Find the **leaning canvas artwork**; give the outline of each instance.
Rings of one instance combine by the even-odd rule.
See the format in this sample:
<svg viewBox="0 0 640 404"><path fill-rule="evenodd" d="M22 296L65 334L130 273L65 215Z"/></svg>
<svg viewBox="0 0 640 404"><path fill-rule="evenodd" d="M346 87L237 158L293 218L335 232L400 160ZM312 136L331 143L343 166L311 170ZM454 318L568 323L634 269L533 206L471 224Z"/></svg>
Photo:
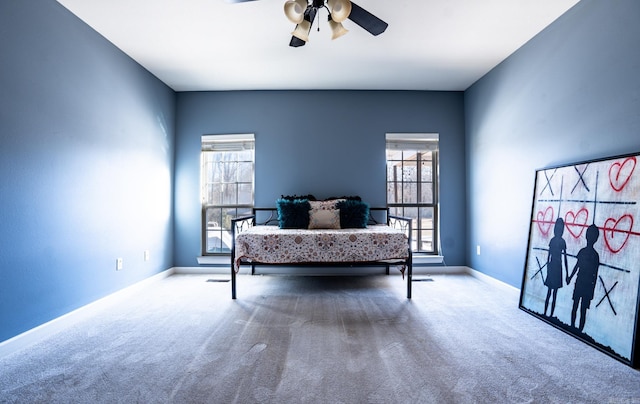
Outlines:
<svg viewBox="0 0 640 404"><path fill-rule="evenodd" d="M577 337L627 364L634 365L638 322L640 275L640 180L639 153L605 159L536 170L535 184L526 261L520 299L520 308Z"/></svg>

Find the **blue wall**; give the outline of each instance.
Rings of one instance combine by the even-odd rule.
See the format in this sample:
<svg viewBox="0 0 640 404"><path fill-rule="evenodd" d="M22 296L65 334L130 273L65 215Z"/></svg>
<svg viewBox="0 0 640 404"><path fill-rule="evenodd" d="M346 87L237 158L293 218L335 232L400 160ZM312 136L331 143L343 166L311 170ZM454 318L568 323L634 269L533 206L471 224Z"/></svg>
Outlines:
<svg viewBox="0 0 640 404"><path fill-rule="evenodd" d="M359 195L373 206L384 206L386 202L385 132L440 132L442 245L448 265L465 265L465 174L463 93L457 92L318 91L267 91L263 92L223 92L179 93L177 99L175 183L175 266L194 266L200 251L199 159L201 134L255 133L256 139L256 206L275 206L275 200L282 194L313 194L319 198L340 195Z"/></svg>
<svg viewBox="0 0 640 404"><path fill-rule="evenodd" d="M465 92L468 217L468 263L471 267L520 288L525 262L535 170L549 166L640 151L640 3L636 0L583 0ZM481 245L481 255L476 255L476 245Z"/></svg>
<svg viewBox="0 0 640 404"><path fill-rule="evenodd" d="M55 1L12 0L0 2L0 225L0 342L172 266L172 183L176 94ZM116 257L124 258L124 271L115 271ZM143 261L143 251L149 249L150 261Z"/></svg>

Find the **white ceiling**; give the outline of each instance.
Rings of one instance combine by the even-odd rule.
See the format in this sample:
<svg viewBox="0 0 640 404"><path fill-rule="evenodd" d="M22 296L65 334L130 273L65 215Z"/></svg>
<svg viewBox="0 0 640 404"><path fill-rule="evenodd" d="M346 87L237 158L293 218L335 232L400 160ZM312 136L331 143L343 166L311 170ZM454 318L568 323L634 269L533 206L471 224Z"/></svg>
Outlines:
<svg viewBox="0 0 640 404"><path fill-rule="evenodd" d="M332 42L325 12L320 14L320 32L316 32L317 22L312 29L309 42L302 48L288 47L294 25L283 14L284 0L264 0L233 4L220 0L56 0L176 91L302 89L457 90L464 90L573 6L579 0L357 0L357 4L389 24L387 31L376 38L348 19L342 24L351 32Z"/></svg>

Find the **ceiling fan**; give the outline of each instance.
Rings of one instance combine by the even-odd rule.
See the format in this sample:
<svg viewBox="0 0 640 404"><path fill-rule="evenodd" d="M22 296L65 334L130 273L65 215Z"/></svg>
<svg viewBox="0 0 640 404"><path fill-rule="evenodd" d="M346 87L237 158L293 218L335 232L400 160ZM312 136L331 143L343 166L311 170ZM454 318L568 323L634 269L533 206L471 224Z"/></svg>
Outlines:
<svg viewBox="0 0 640 404"><path fill-rule="evenodd" d="M289 46L296 47L304 46L308 40L308 35L319 10L326 9L328 13L328 20L332 33L332 39L335 39L349 32L341 24L343 20L349 19L373 35L376 36L384 32L388 26L388 24L356 4L348 0L290 0L285 2L284 9L286 17L296 25ZM257 0L224 0L228 3L243 3Z"/></svg>

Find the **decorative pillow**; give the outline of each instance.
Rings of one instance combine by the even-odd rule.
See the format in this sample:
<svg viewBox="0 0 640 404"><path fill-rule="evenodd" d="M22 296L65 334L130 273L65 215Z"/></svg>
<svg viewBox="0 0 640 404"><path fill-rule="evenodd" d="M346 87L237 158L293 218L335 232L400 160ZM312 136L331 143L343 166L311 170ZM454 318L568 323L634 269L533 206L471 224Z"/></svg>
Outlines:
<svg viewBox="0 0 640 404"><path fill-rule="evenodd" d="M340 211L336 209L319 209L321 210L312 209L309 213L309 229L340 229Z"/></svg>
<svg viewBox="0 0 640 404"><path fill-rule="evenodd" d="M346 200L336 203L340 213L340 224L341 228L366 228L369 218L369 205L364 202L356 200Z"/></svg>
<svg viewBox="0 0 640 404"><path fill-rule="evenodd" d="M340 200L335 199L333 200L315 201L311 201L309 202L312 210L334 210L336 209L336 205Z"/></svg>
<svg viewBox="0 0 640 404"><path fill-rule="evenodd" d="M309 222L309 215L310 205L308 200L304 199L297 199L293 200L285 199L277 199L276 204L278 214L279 228L308 228Z"/></svg>

